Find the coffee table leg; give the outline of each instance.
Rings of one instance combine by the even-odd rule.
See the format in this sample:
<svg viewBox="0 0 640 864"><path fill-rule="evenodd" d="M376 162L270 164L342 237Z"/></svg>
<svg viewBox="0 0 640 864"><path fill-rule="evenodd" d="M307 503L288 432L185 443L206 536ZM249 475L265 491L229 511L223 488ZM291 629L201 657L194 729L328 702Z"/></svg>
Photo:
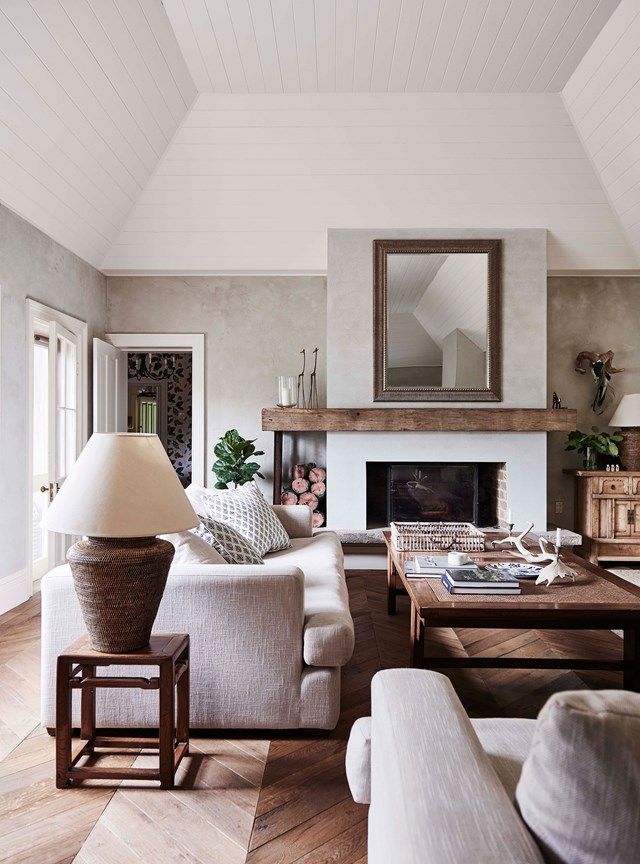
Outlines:
<svg viewBox="0 0 640 864"><path fill-rule="evenodd" d="M424 626L422 622L418 611L412 603L411 607L410 638L410 666L414 668L422 668L424 665Z"/></svg>
<svg viewBox="0 0 640 864"><path fill-rule="evenodd" d="M388 550L387 565L387 588L388 614L392 615L396 614L396 571L390 550Z"/></svg>
<svg viewBox="0 0 640 864"><path fill-rule="evenodd" d="M632 668L625 668L623 675L623 685L624 689L632 691L640 692L640 630L634 629L624 629L624 645L623 654L625 663L630 663Z"/></svg>

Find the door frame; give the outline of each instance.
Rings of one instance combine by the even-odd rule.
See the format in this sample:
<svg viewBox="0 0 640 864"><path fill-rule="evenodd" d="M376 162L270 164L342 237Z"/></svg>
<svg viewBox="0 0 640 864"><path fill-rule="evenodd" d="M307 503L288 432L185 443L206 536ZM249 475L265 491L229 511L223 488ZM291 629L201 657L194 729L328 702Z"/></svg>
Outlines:
<svg viewBox="0 0 640 864"><path fill-rule="evenodd" d="M86 443L88 436L88 323L27 297L26 301L26 322L27 380L26 384L27 402L27 462L26 487L28 491L26 505L26 520L27 530L25 542L26 565L25 569L28 592L30 597L39 585L34 585L31 556L33 524L32 513L32 497L31 493L33 465L33 373L33 343L38 330L37 322L48 326L49 322L55 322L71 332L78 339L77 372L77 416L79 421L76 430L78 456Z"/></svg>
<svg viewBox="0 0 640 864"><path fill-rule="evenodd" d="M120 333L105 333L105 339L118 348L126 352L175 351L190 351L192 355L192 482L204 486L206 457L205 440L205 335L201 333Z"/></svg>

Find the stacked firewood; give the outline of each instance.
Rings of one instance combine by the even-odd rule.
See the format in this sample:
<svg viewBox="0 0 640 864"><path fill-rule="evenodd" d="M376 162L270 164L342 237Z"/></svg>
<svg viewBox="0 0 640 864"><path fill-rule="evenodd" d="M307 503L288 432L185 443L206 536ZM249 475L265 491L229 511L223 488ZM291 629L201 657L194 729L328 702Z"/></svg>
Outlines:
<svg viewBox="0 0 640 864"><path fill-rule="evenodd" d="M281 504L308 506L312 511L312 523L314 528L322 527L326 520L326 470L312 463L295 465L292 470L292 477L290 485L284 488L281 497Z"/></svg>

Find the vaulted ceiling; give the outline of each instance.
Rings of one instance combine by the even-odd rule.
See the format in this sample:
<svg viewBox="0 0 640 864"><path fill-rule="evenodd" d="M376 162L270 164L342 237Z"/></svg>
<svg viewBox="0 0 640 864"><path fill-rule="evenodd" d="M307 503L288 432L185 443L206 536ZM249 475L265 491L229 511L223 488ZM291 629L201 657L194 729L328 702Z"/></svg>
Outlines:
<svg viewBox="0 0 640 864"><path fill-rule="evenodd" d="M535 0L163 0L0 0L0 201L104 272L197 271L318 271L326 268L326 232L328 227L418 226L431 230L469 226L548 227L551 269L629 269L637 267L640 238L638 199L640 89L634 77L640 43L637 0L632 0Z"/></svg>
<svg viewBox="0 0 640 864"><path fill-rule="evenodd" d="M484 92L559 91L620 0L401 0L232 0L163 0L196 86L203 92L238 93L479 91Z"/></svg>

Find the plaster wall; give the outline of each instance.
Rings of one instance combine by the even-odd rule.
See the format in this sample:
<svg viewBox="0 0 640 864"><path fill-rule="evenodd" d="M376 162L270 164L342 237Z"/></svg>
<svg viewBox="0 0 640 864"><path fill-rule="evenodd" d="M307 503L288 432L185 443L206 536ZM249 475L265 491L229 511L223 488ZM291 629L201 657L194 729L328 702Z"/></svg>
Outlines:
<svg viewBox="0 0 640 864"><path fill-rule="evenodd" d="M21 603L31 592L24 579L27 545L27 495L26 480L29 443L27 439L28 416L27 403L26 299L31 298L87 322L89 339L103 334L106 309L106 278L95 269L0 204L0 306L1 310L0 423L0 580L0 612L2 608L3 596ZM25 595L18 599L15 593L17 584Z"/></svg>
<svg viewBox="0 0 640 864"><path fill-rule="evenodd" d="M578 428L586 432L594 425L605 431L611 431L608 422L623 394L640 392L640 353L638 339L640 331L640 277L608 277L563 276L548 278L548 392L557 391L564 405L578 410ZM550 433L548 444L548 505L549 519L566 528L574 528L574 479L562 473L563 468L580 467L580 456L564 450L566 436L562 433ZM626 370L612 378L615 394L600 417L590 407L594 392L594 383L591 374L581 375L574 371L575 357L582 350L602 352L612 349L615 353L614 365ZM563 512L556 514L556 501Z"/></svg>
<svg viewBox="0 0 640 864"><path fill-rule="evenodd" d="M260 459L267 479L261 484L270 501L273 453L273 434L261 432L261 408L276 404L278 375L297 375L301 367L300 349L307 347L307 372L314 347L319 347L318 374L319 402L324 406L326 390L326 279L319 276L284 276L208 277L161 276L157 277L109 277L107 283L108 303L107 332L205 332L206 465L208 485L213 485L216 477L208 470L214 461L213 448L219 437L229 428L236 428L245 438L257 438L256 446L266 452ZM286 462L311 461L324 462L324 436L287 436Z"/></svg>

